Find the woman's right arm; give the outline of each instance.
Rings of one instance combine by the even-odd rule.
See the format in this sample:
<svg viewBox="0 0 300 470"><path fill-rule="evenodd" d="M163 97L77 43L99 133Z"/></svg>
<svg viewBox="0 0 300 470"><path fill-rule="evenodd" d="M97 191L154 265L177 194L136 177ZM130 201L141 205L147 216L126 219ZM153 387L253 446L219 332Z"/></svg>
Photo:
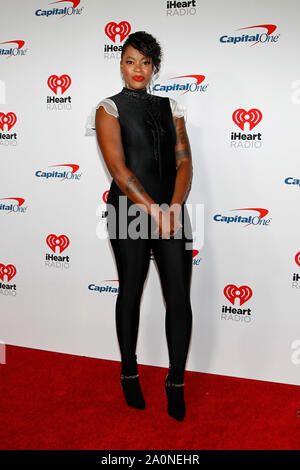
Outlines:
<svg viewBox="0 0 300 470"><path fill-rule="evenodd" d="M143 186L133 172L126 167L125 158L121 135L120 126L117 118L106 112L102 105L96 110L95 121L96 134L99 146L108 169L111 175L122 192L135 203L139 205L142 209L155 218L159 217L160 208L147 193Z"/></svg>

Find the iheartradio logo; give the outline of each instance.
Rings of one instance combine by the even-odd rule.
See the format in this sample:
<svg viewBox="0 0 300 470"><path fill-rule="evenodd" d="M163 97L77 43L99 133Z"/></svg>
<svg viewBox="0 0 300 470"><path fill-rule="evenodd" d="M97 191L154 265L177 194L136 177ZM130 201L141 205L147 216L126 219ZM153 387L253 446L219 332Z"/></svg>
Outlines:
<svg viewBox="0 0 300 470"><path fill-rule="evenodd" d="M234 307L230 306L223 305L222 307L221 320L230 320L234 322L239 322L250 323L252 318L250 308L240 308L243 304L247 302L252 296L252 290L249 286L243 285L239 287L233 284L225 285L223 292L225 296L230 302Z"/></svg>
<svg viewBox="0 0 300 470"><path fill-rule="evenodd" d="M250 132L255 126L257 126L262 119L262 114L260 110L255 108L254 108L247 111L243 109L238 109L233 112L232 117L233 120L236 125L243 131L245 130L245 124L248 123L249 124L249 128Z"/></svg>
<svg viewBox="0 0 300 470"><path fill-rule="evenodd" d="M49 76L47 83L48 87L53 91L53 93L58 96L47 96L47 110L53 111L70 110L72 109L71 100L71 96L62 96L71 85L71 79L69 75L65 74L60 76L54 75Z"/></svg>
<svg viewBox="0 0 300 470"><path fill-rule="evenodd" d="M51 234L47 236L46 241L47 244L54 253L58 252L61 253L69 246L69 239L66 235L62 235L56 236L55 234Z"/></svg>
<svg viewBox="0 0 300 470"><path fill-rule="evenodd" d="M71 79L69 75L64 74L59 77L56 75L52 75L48 78L47 83L50 89L57 95L57 94L59 87L61 91L61 95L70 87L71 83Z"/></svg>
<svg viewBox="0 0 300 470"><path fill-rule="evenodd" d="M105 28L105 33L115 44L116 40L116 36L119 35L120 41L121 42L128 36L131 30L131 26L129 22L125 21L121 21L120 23L111 22L106 25Z"/></svg>
<svg viewBox="0 0 300 470"><path fill-rule="evenodd" d="M69 255L61 255L66 249L70 243L69 239L66 235L62 234L58 236L54 234L49 234L46 239L47 244L54 254L50 253L46 253L45 258L45 266L52 268L69 269Z"/></svg>
<svg viewBox="0 0 300 470"><path fill-rule="evenodd" d="M111 22L105 25L105 35L115 44L104 44L104 59L121 59L122 46L121 44L131 31L131 26L129 22L125 21L121 21L120 23ZM119 41L117 45L116 43L117 37L119 37Z"/></svg>
<svg viewBox="0 0 300 470"><path fill-rule="evenodd" d="M233 112L232 117L234 123L244 132L246 128L250 131L248 134L240 132L231 131L231 140L230 147L238 149L255 148L261 148L262 144L262 135L260 132L254 133L250 132L262 121L262 114L260 110L256 108L253 108L247 111L245 109L239 108Z"/></svg>
<svg viewBox="0 0 300 470"><path fill-rule="evenodd" d="M295 260L296 264L300 267L300 252L298 252L295 256Z"/></svg>
<svg viewBox="0 0 300 470"><path fill-rule="evenodd" d="M7 114L0 112L0 128L4 133L4 126L6 126L8 133L10 130L15 124L17 120L17 118L16 114L12 112L8 112Z"/></svg>
<svg viewBox="0 0 300 470"><path fill-rule="evenodd" d="M11 264L7 265L0 263L0 279L4 282L8 282L15 276L17 271L16 270L15 266Z"/></svg>
<svg viewBox="0 0 300 470"><path fill-rule="evenodd" d="M236 298L237 299L239 299L239 303L240 307L242 305L249 300L252 296L252 291L250 287L245 285L238 287L232 284L225 286L224 291L223 290L225 297L233 304L231 305L235 305Z"/></svg>

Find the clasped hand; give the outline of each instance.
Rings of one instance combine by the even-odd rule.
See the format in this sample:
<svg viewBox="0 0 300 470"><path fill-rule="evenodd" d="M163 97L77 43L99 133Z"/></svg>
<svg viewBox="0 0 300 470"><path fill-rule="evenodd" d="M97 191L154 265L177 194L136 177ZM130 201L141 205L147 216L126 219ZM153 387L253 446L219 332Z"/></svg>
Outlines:
<svg viewBox="0 0 300 470"><path fill-rule="evenodd" d="M170 206L165 210L159 208L159 210L155 217L155 220L157 224L154 234L159 233L159 237L168 239L174 236L177 231L182 227L179 217L181 210L181 204L174 204Z"/></svg>

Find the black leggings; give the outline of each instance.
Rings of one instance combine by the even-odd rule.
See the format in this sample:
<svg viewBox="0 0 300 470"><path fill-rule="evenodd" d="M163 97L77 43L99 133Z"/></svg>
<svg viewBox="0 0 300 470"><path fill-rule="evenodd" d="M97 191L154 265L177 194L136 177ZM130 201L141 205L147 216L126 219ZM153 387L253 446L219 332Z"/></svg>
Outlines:
<svg viewBox="0 0 300 470"><path fill-rule="evenodd" d="M135 240L129 238L125 239L110 239L116 262L119 279L119 292L116 304L116 323L118 340L120 348L122 361L131 360L135 355L138 333L140 310L140 302L145 280L149 266L151 248L158 267L161 284L166 305L165 325L170 365L181 368L185 368L186 361L190 340L192 324L192 313L190 299L190 285L192 265L192 248L186 249L186 240L173 238L167 239L160 238L156 239L144 239L140 238Z"/></svg>

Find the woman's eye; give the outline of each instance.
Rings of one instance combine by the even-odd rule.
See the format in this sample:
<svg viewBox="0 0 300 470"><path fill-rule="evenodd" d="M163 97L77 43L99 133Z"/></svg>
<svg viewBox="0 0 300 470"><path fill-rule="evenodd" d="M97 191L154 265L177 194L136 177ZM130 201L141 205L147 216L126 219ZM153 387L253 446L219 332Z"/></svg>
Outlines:
<svg viewBox="0 0 300 470"><path fill-rule="evenodd" d="M149 59L148 61L144 61L143 64L145 65L149 65L150 63ZM127 64L131 64L134 62L131 60L127 60L126 62Z"/></svg>

